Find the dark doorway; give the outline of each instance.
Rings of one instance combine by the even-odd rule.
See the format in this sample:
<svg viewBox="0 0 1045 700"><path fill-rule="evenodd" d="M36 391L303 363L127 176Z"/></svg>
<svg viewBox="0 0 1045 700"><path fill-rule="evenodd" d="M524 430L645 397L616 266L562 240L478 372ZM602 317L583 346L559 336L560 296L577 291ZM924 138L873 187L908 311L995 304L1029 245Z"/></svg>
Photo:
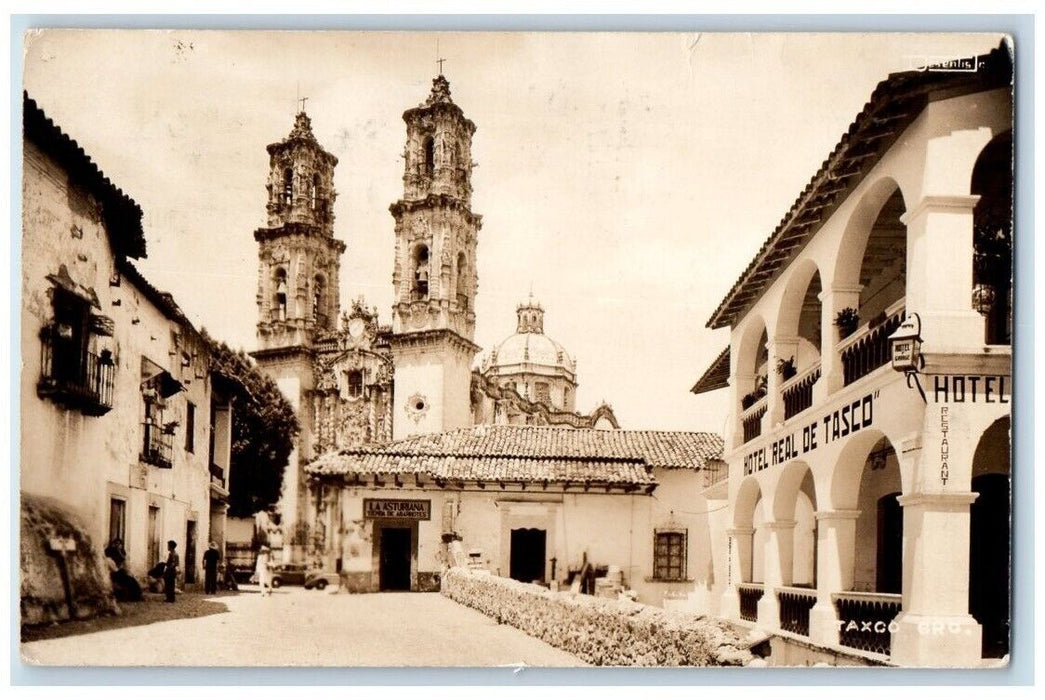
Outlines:
<svg viewBox="0 0 1045 700"><path fill-rule="evenodd" d="M196 545L197 525L196 521L188 520L186 528L186 538L184 566L184 575L185 583L190 584L196 582Z"/></svg>
<svg viewBox="0 0 1045 700"><path fill-rule="evenodd" d="M903 517L903 510L897 499L901 493L891 493L878 500L877 519L877 553L876 576L876 592L898 594L902 592Z"/></svg>
<svg viewBox="0 0 1045 700"><path fill-rule="evenodd" d="M982 654L984 658L1000 658L1009 652L1009 615L1010 593L1009 561L1010 541L1010 483L1006 474L984 474L972 479L972 491L979 494L971 507L969 606L972 615L982 627Z"/></svg>
<svg viewBox="0 0 1045 700"><path fill-rule="evenodd" d="M385 527L381 529L380 558L380 589L384 591L407 591L411 589L411 528Z"/></svg>
<svg viewBox="0 0 1045 700"><path fill-rule="evenodd" d="M526 582L543 581L545 576L546 534L546 530L529 528L512 530L511 535L510 560L510 578Z"/></svg>

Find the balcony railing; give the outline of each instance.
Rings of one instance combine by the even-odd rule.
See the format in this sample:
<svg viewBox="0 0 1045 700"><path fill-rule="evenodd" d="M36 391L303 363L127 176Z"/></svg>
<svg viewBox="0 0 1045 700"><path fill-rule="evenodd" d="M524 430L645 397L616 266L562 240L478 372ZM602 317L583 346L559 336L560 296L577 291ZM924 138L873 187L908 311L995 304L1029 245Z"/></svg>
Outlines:
<svg viewBox="0 0 1045 700"><path fill-rule="evenodd" d="M740 614L741 619L752 622L757 622L757 614L758 602L764 594L764 589L762 584L742 584L738 586Z"/></svg>
<svg viewBox="0 0 1045 700"><path fill-rule="evenodd" d="M905 317L905 310L901 303L898 308L892 307L886 311L885 319L873 324L868 324L849 337L843 340L839 345L843 367L844 385L848 386L890 361L890 346L889 337L901 324Z"/></svg>
<svg viewBox="0 0 1045 700"><path fill-rule="evenodd" d="M225 470L221 467L213 463L209 465L210 478L211 484L219 487L223 489L226 488Z"/></svg>
<svg viewBox="0 0 1045 700"><path fill-rule="evenodd" d="M846 592L832 595L840 624L840 643L844 646L864 651L888 656L891 651L891 639L890 624L901 611L901 596L897 594Z"/></svg>
<svg viewBox="0 0 1045 700"><path fill-rule="evenodd" d="M783 383L781 387L784 405L784 419L787 420L812 406L813 398L813 387L821 375L820 363L818 363Z"/></svg>
<svg viewBox="0 0 1045 700"><path fill-rule="evenodd" d="M790 587L776 589L779 603L779 622L781 630L804 636L809 636L810 609L816 604L817 595L815 591L806 589Z"/></svg>
<svg viewBox="0 0 1045 700"><path fill-rule="evenodd" d="M56 338L52 330L48 328L41 333L42 348L41 355L41 377L37 386L38 396L47 397L63 405L91 416L101 416L112 410L115 367L111 358L100 356L90 352L56 352L56 344L63 342Z"/></svg>
<svg viewBox="0 0 1045 700"><path fill-rule="evenodd" d="M150 424L144 424L145 435L142 453L140 457L141 461L161 468L171 469L173 465L172 457L173 453L173 435L165 433L160 427Z"/></svg>
<svg viewBox="0 0 1045 700"><path fill-rule="evenodd" d="M762 425L762 418L765 414L767 409L767 399L764 397L744 411L741 415L744 443L748 442L761 435Z"/></svg>

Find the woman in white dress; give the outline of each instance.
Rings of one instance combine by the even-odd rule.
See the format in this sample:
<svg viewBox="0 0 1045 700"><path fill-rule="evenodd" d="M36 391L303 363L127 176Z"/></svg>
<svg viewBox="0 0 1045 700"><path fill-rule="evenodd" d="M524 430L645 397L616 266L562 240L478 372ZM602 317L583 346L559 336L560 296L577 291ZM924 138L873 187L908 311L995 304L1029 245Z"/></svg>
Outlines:
<svg viewBox="0 0 1045 700"><path fill-rule="evenodd" d="M272 578L270 556L270 549L266 546L262 546L259 551L256 564L256 571L262 597L271 595L272 587Z"/></svg>

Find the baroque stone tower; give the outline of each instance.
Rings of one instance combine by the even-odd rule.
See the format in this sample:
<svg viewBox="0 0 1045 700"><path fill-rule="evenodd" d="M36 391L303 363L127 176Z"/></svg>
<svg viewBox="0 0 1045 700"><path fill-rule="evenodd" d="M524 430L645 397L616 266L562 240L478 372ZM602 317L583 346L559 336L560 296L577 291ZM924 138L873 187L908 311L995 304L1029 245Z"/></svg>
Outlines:
<svg viewBox="0 0 1045 700"><path fill-rule="evenodd" d="M314 387L314 345L317 338L328 336L335 330L339 311L339 267L345 244L333 236L333 173L338 159L323 149L313 135L309 118L303 110L296 115L294 126L287 137L266 147L270 156L267 205L267 226L254 231L259 247L257 350L252 354L262 371L272 378L293 405L302 430L289 459L280 502L284 540L284 559L300 560L304 547L307 490L304 485L302 467L316 455L311 454L314 429L310 401Z"/></svg>
<svg viewBox="0 0 1045 700"><path fill-rule="evenodd" d="M333 188L333 172L338 158L322 149L312 133L310 118L303 112L299 112L289 136L267 147L270 158L267 211L267 226L254 232L259 245L259 274L257 298L259 313L257 332L260 349L310 346L315 336L333 330L339 307L338 290L340 258L346 244L333 237L333 204L336 194Z"/></svg>
<svg viewBox="0 0 1045 700"><path fill-rule="evenodd" d="M441 75L434 78L431 93L423 104L402 114L407 127L403 197L389 208L395 220L395 264L393 278L395 292L391 346L395 364L393 422L395 439L415 434L442 431L471 424L470 392L472 359L479 348L473 342L475 318L474 305L477 290L476 245L482 218L471 211L471 141L476 127L452 101L448 81Z"/></svg>

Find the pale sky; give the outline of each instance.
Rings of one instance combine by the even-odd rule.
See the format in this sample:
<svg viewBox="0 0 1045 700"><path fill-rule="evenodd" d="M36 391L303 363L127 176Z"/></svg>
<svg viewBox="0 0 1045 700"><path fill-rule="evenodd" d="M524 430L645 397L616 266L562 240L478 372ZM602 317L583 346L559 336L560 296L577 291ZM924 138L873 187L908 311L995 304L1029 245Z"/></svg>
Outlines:
<svg viewBox="0 0 1045 700"><path fill-rule="evenodd" d="M532 290L546 310L545 331L578 359L577 409L587 411L604 398L613 406L623 427L723 431L726 414L726 391L694 396L688 389L729 341L728 331L705 329L710 315L845 131L881 78L909 67L913 56L969 56L998 46L999 35L422 33L71 30L27 35L24 86L46 113L80 144L112 181L142 206L149 256L138 265L155 286L171 292L191 320L235 347L255 348L257 250L252 231L265 224L267 145L288 135L298 96L304 96L319 144L338 157L335 235L348 245L341 264L341 308L360 295L378 308L382 324L391 320L394 223L387 207L402 195L403 111L424 101L436 71L437 37L453 99L478 127L473 142L473 211L484 216L478 247L477 343L487 350L515 331L515 307Z"/></svg>

